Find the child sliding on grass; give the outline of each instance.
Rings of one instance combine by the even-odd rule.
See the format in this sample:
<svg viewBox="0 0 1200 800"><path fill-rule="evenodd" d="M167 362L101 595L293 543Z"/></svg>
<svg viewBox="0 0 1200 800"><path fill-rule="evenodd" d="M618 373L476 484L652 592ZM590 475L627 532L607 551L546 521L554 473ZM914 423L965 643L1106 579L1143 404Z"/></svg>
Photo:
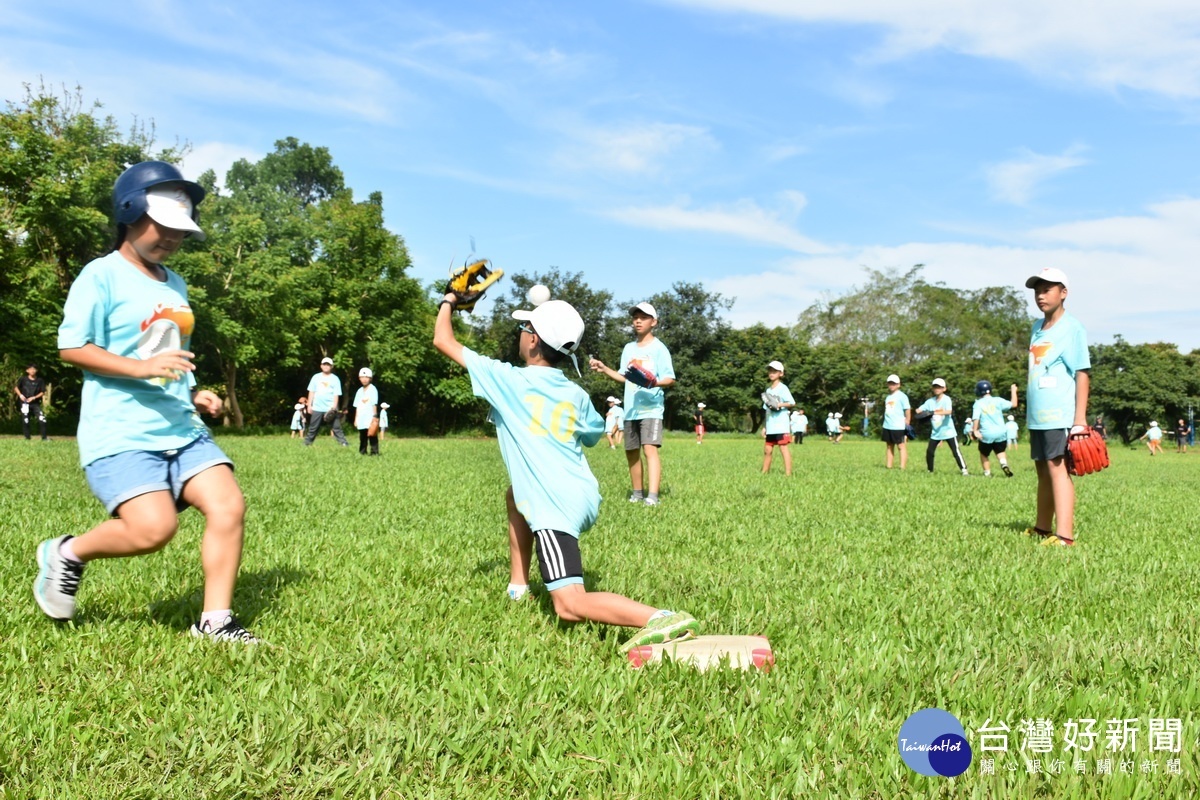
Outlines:
<svg viewBox="0 0 1200 800"><path fill-rule="evenodd" d="M202 615L190 631L194 636L251 643L259 641L232 616L231 605L243 547L244 501L229 460L213 441L197 410L217 415L223 402L209 390L196 391L189 345L195 322L184 280L161 264L190 236L205 236L195 221L195 207L206 194L202 186L185 180L173 165L154 161L133 165L117 179L113 192L117 226L117 250L86 265L69 291L57 340L62 359L84 370L78 441L81 460L89 485L112 517L79 537L63 536L42 542L37 551L39 573L34 584L34 597L45 614L59 621L74 617L77 591L86 564L94 560L150 554L164 547L176 534L179 513L191 504L207 519L200 550L205 579Z"/></svg>
<svg viewBox="0 0 1200 800"><path fill-rule="evenodd" d="M510 598L519 599L527 593L530 561L535 542L541 574L559 619L571 622L586 620L640 629L622 646L622 653L638 646L695 636L698 625L690 614L653 608L615 593L586 591L578 539L597 519L600 497L598 485L584 457L583 446L595 446L605 430L604 420L594 408L587 394L564 375L561 367L568 359L575 364L574 352L584 332L584 321L568 302L550 300L532 310L515 310L512 315L519 323L518 353L526 366L521 368L482 356L456 341L450 317L459 298L448 292L438 307L433 343L439 351L468 370L474 394L489 401L502 456L512 482L506 495L511 562Z"/></svg>

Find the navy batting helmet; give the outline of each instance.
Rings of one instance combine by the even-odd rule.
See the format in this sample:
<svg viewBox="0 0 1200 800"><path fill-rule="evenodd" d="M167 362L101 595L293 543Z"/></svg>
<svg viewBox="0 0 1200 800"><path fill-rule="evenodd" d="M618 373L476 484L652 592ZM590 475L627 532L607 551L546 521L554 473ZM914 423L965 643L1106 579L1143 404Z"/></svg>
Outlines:
<svg viewBox="0 0 1200 800"><path fill-rule="evenodd" d="M169 163L160 161L147 161L130 166L116 180L113 190L113 202L116 221L120 224L129 225L140 219L147 211L146 190L166 184L178 184L191 200L193 208L192 217L194 221L198 219L197 207L207 194L200 185L185 179L177 167Z"/></svg>
<svg viewBox="0 0 1200 800"><path fill-rule="evenodd" d="M977 397L982 397L992 391L992 386L990 382L986 380L981 380L977 382L975 389L975 393Z"/></svg>

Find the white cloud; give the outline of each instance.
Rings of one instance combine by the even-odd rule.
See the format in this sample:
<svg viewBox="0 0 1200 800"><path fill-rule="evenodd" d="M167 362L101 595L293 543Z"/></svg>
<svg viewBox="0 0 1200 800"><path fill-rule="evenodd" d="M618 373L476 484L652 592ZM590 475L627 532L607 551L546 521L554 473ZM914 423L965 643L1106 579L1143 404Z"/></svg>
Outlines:
<svg viewBox="0 0 1200 800"><path fill-rule="evenodd" d="M182 160L182 170L187 177L194 179L208 169L213 169L217 177L218 186L222 186L227 172L234 162L240 159L256 162L263 157L265 153L238 145L220 142L205 142L192 147L190 151Z"/></svg>
<svg viewBox="0 0 1200 800"><path fill-rule="evenodd" d="M552 160L558 167L571 170L614 172L631 175L653 175L661 173L668 164L688 156L711 152L718 147L705 128L688 125L665 123L646 124L607 127L578 126L566 133L574 140L557 151Z"/></svg>
<svg viewBox="0 0 1200 800"><path fill-rule="evenodd" d="M993 197L1001 201L1018 205L1026 205L1040 184L1060 173L1087 163L1080 155L1082 147L1075 145L1058 155L1039 154L1026 149L1016 158L986 167L986 175Z"/></svg>
<svg viewBox="0 0 1200 800"><path fill-rule="evenodd" d="M773 211L763 208L753 201L743 200L729 206L717 206L700 209L689 208L679 204L665 206L627 207L606 212L606 216L631 226L667 231L698 231L730 236L763 245L781 247L794 252L806 254L818 254L831 252L833 248L800 233L794 226L794 220L806 203L806 197L800 192L789 191L779 194L781 210Z"/></svg>
<svg viewBox="0 0 1200 800"><path fill-rule="evenodd" d="M1108 342L1117 333L1132 341L1169 341L1187 350L1200 347L1200 300L1189 288L1193 265L1200 262L1200 199L1190 198L1152 206L1144 216L1097 219L1035 229L1018 236L1014 245L1000 246L956 242L910 243L894 246L870 246L809 258L789 258L757 273L728 276L706 283L714 290L737 299L729 318L736 326L763 322L773 325L793 325L801 311L827 293L841 294L867 278L862 268L885 269L925 264L924 279L964 290L989 286L1011 286L1025 293L1024 280L1047 265L1062 268L1073 280L1068 307L1087 326L1092 342Z"/></svg>
<svg viewBox="0 0 1200 800"><path fill-rule="evenodd" d="M1080 81L1107 89L1126 87L1176 97L1200 98L1200 5L1191 0L1053 0L905 0L845 0L837 4L819 0L662 0L675 5L719 12L750 14L800 22L881 26L886 33L872 58L888 61L933 48L1014 62L1030 70L1062 80Z"/></svg>

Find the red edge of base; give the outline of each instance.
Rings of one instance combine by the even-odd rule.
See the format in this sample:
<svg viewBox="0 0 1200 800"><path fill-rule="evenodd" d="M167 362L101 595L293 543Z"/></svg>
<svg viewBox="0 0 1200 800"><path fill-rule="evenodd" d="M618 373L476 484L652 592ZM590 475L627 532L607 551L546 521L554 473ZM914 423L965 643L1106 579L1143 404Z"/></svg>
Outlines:
<svg viewBox="0 0 1200 800"><path fill-rule="evenodd" d="M772 649L754 649L752 653L753 666L763 672L770 672L775 663L774 655Z"/></svg>
<svg viewBox="0 0 1200 800"><path fill-rule="evenodd" d="M651 646L643 646L639 647L635 647L628 651L627 657L632 668L636 669L641 667L652 659L654 650Z"/></svg>

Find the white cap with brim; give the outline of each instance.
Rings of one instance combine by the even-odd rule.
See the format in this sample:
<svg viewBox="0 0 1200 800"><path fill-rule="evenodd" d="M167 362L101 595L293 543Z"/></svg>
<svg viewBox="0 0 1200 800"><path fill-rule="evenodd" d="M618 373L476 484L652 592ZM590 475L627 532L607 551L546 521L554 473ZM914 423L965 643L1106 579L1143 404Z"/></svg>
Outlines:
<svg viewBox="0 0 1200 800"><path fill-rule="evenodd" d="M630 314L637 312L641 312L652 318L657 319L657 314L654 306L647 302L641 302L630 308Z"/></svg>
<svg viewBox="0 0 1200 800"><path fill-rule="evenodd" d="M1045 268L1038 273L1028 278L1025 283L1026 288L1034 288L1039 281L1062 284L1064 288L1069 289L1069 284L1067 276L1062 270L1055 268Z"/></svg>
<svg viewBox="0 0 1200 800"><path fill-rule="evenodd" d="M1007 418L1008 421L1015 421L1015 419L1013 415L1008 415Z"/></svg>
<svg viewBox="0 0 1200 800"><path fill-rule="evenodd" d="M613 403L619 402L617 401L619 400L615 397L611 395L606 398L606 402Z"/></svg>
<svg viewBox="0 0 1200 800"><path fill-rule="evenodd" d="M359 372L359 377L373 377L373 371L369 368L362 368Z"/></svg>
<svg viewBox="0 0 1200 800"><path fill-rule="evenodd" d="M942 388L946 388L946 384L943 378L935 378L932 382L932 386L937 386Z"/></svg>
<svg viewBox="0 0 1200 800"><path fill-rule="evenodd" d="M886 383L893 383L898 384L901 382L899 376L895 374L891 374L886 378Z"/></svg>
<svg viewBox="0 0 1200 800"><path fill-rule="evenodd" d="M768 369L779 372L781 373L785 371L784 366L781 362L777 360L772 360L767 365Z"/></svg>
<svg viewBox="0 0 1200 800"><path fill-rule="evenodd" d="M698 409L702 409L706 408L706 404L702 402L701 402L697 404Z"/></svg>
<svg viewBox="0 0 1200 800"><path fill-rule="evenodd" d="M387 403L385 402L380 404L380 408L385 409L392 407Z"/></svg>
<svg viewBox="0 0 1200 800"><path fill-rule="evenodd" d="M1152 421L1149 423L1150 427L1157 427L1158 425L1157 421Z"/></svg>
<svg viewBox="0 0 1200 800"><path fill-rule="evenodd" d="M581 316L571 304L560 300L551 300L543 303L531 311L522 309L514 310L510 315L515 319L529 322L540 339L556 351L570 356L578 374L578 366L574 353L581 339L585 329L585 324Z"/></svg>
<svg viewBox="0 0 1200 800"><path fill-rule="evenodd" d="M328 364L333 365L334 363L331 357L325 357L323 358L322 358L320 363L323 364Z"/></svg>
<svg viewBox="0 0 1200 800"><path fill-rule="evenodd" d="M184 189L168 185L152 188L146 191L147 215L156 222L163 226L171 229L185 231L198 240L203 241L206 236L193 218L194 206Z"/></svg>

